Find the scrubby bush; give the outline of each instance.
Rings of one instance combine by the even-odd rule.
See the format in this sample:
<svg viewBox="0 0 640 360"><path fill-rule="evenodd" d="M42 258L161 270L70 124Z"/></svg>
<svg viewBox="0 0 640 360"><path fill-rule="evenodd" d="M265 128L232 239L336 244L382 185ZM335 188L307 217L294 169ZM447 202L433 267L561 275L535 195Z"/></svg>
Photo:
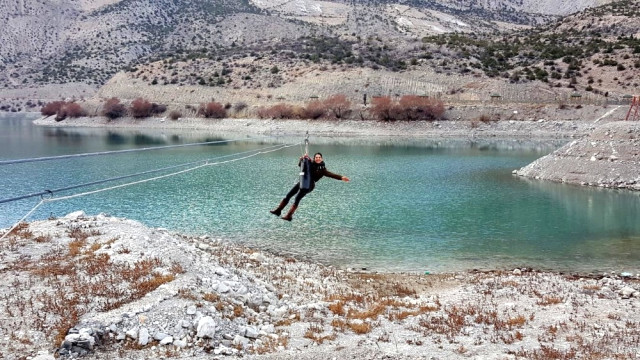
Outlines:
<svg viewBox="0 0 640 360"><path fill-rule="evenodd" d="M126 114L126 107L122 104L121 104L119 98L114 97L107 100L104 104L102 109L101 114L111 120L122 117Z"/></svg>
<svg viewBox="0 0 640 360"><path fill-rule="evenodd" d="M275 105L270 108L271 117L273 118L282 119L291 119L295 117L295 111L294 107L288 104L282 103L280 103Z"/></svg>
<svg viewBox="0 0 640 360"><path fill-rule="evenodd" d="M257 114L259 118L263 119L267 118L276 119L291 119L296 117L296 110L293 106L284 103L280 103L270 107L261 107L257 110Z"/></svg>
<svg viewBox="0 0 640 360"><path fill-rule="evenodd" d="M225 118L227 114L227 112L223 105L217 102L210 102L206 104L201 104L198 110L197 114L206 118L214 118L218 119Z"/></svg>
<svg viewBox="0 0 640 360"><path fill-rule="evenodd" d="M322 117L327 113L327 109L323 102L315 100L307 104L303 109L302 114L302 118L307 119L318 119Z"/></svg>
<svg viewBox="0 0 640 360"><path fill-rule="evenodd" d="M236 113L238 113L247 108L247 103L243 102L239 102L235 104L233 108Z"/></svg>
<svg viewBox="0 0 640 360"><path fill-rule="evenodd" d="M80 105L76 103L72 102L70 103L65 103L59 110L56 115L55 121L61 121L68 117L71 118L75 118L82 117L88 115L84 108Z"/></svg>
<svg viewBox="0 0 640 360"><path fill-rule="evenodd" d="M167 109L167 106L162 104L151 103L151 114L155 115L164 113Z"/></svg>
<svg viewBox="0 0 640 360"><path fill-rule="evenodd" d="M476 122L477 121L484 123L488 123L492 121L492 119L490 115L486 114L482 114L476 118Z"/></svg>
<svg viewBox="0 0 640 360"><path fill-rule="evenodd" d="M443 102L439 100L426 97L422 97L413 95L405 95L400 99L398 104L404 120L434 120L440 118L444 114L445 110Z"/></svg>
<svg viewBox="0 0 640 360"><path fill-rule="evenodd" d="M394 105L390 97L386 96L384 97L374 97L372 100L372 106L370 111L374 117L380 120L386 121L390 121L397 120L394 115L395 113L394 109Z"/></svg>
<svg viewBox="0 0 640 360"><path fill-rule="evenodd" d="M87 112L78 104L74 102L54 101L43 106L41 110L41 114L47 116L55 115L55 121L62 121L68 117L75 118L85 116L87 115Z"/></svg>
<svg viewBox="0 0 640 360"><path fill-rule="evenodd" d="M324 106L332 113L335 118L340 119L349 115L350 111L351 103L346 97L345 95L341 94L331 96L324 101Z"/></svg>
<svg viewBox="0 0 640 360"><path fill-rule="evenodd" d="M256 114L258 118L263 119L270 118L269 113L269 108L267 107L261 106L256 110Z"/></svg>
<svg viewBox="0 0 640 360"><path fill-rule="evenodd" d="M129 110L131 114L134 118L146 118L151 116L152 112L152 104L148 101L142 98L136 98L131 104Z"/></svg>
<svg viewBox="0 0 640 360"><path fill-rule="evenodd" d="M166 105L152 103L142 98L136 98L131 104L129 110L131 114L134 118L146 118L151 116L160 114L164 113L167 109Z"/></svg>
<svg viewBox="0 0 640 360"><path fill-rule="evenodd" d="M41 109L41 114L45 116L47 116L56 115L61 108L66 103L63 101L54 101L44 105Z"/></svg>
<svg viewBox="0 0 640 360"><path fill-rule="evenodd" d="M372 100L372 107L370 111L374 118L385 121L406 120L412 121L419 120L427 120L429 121L441 118L445 111L444 105L442 101L434 99L412 95L405 95L396 103L389 97L377 97Z"/></svg>

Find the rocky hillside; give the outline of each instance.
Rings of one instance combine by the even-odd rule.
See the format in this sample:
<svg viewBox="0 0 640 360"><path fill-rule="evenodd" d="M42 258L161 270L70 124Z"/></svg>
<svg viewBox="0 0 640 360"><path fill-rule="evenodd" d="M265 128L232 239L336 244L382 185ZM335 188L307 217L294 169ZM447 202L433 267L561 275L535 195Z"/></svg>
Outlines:
<svg viewBox="0 0 640 360"><path fill-rule="evenodd" d="M419 37L430 34L454 31L481 32L498 29L509 24L533 25L551 20L555 17L596 5L596 1L571 2L571 6L556 7L553 1L543 1L547 6L534 5L528 1L519 5L512 1L472 2L444 1L410 2L405 6L385 1L345 2L293 1L222 1L166 0L150 2L138 0L116 1L63 1L1 0L0 5L0 41L3 45L0 51L0 65L5 75L0 80L9 87L22 86L54 82L80 81L101 84L115 72L142 59L180 50L206 49L210 52L222 47L231 47L284 38L294 38L311 32L338 36L355 33L363 37L377 35L384 38L409 35Z"/></svg>
<svg viewBox="0 0 640 360"><path fill-rule="evenodd" d="M0 0L0 42L0 110L17 111L59 98L86 98L107 83L100 95L113 94L123 80L138 94L147 94L149 86L158 86L151 93L173 91L215 93L209 97L239 98L258 97L272 99L287 98L288 89L312 83L301 96L305 98L332 94L331 88L344 88L348 96L359 100L364 92L370 95L420 94L424 95L473 93L458 96L453 100L472 101L500 100L505 101L566 102L575 91L588 103L622 100L623 96L639 92L637 76L640 71L640 42L633 34L638 28L638 0L531 1L527 0L474 1L438 0L396 3L378 0L351 2L258 0L228 1L163 0L151 2L139 0L113 1L63 1L59 3ZM354 78L353 86L343 86Z"/></svg>

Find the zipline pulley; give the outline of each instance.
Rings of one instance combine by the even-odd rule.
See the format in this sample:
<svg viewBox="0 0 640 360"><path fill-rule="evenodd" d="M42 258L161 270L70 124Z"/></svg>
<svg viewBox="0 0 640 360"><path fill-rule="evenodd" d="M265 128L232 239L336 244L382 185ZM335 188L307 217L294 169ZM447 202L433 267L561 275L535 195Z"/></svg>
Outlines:
<svg viewBox="0 0 640 360"><path fill-rule="evenodd" d="M311 161L308 156L309 134L307 130L304 142L305 142L305 151L304 155L300 164L301 169L300 172L300 189L308 190L311 186Z"/></svg>

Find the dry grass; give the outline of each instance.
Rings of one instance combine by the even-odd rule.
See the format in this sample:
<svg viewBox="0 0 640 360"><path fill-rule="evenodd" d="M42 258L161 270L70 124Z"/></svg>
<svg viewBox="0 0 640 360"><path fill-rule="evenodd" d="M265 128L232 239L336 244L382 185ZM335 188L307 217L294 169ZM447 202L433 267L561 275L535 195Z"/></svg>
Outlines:
<svg viewBox="0 0 640 360"><path fill-rule="evenodd" d="M356 319L363 320L368 319L375 320L381 315L386 312L387 307L382 304L375 304L370 308L366 309L362 311L351 309L347 312L347 319Z"/></svg>
<svg viewBox="0 0 640 360"><path fill-rule="evenodd" d="M52 241L52 237L49 235L42 235L35 237L34 240L37 243L47 243Z"/></svg>
<svg viewBox="0 0 640 360"><path fill-rule="evenodd" d="M33 233L29 230L29 225L26 223L20 223L10 232L8 236L16 236L22 239L30 239L33 237Z"/></svg>
<svg viewBox="0 0 640 360"><path fill-rule="evenodd" d="M70 242L68 246L69 248L69 256L74 257L75 257L81 254L81 251L87 243L86 239L83 239L79 240L74 240Z"/></svg>
<svg viewBox="0 0 640 360"><path fill-rule="evenodd" d="M178 290L178 295L181 299L182 298L195 301L199 299L198 296L189 289L185 288L182 288ZM205 296L207 295L206 293Z"/></svg>
<svg viewBox="0 0 640 360"><path fill-rule="evenodd" d="M417 292L413 289L402 285L397 283L396 283L392 285L392 288L394 292L393 296L403 297L406 296L415 296Z"/></svg>
<svg viewBox="0 0 640 360"><path fill-rule="evenodd" d="M487 327L487 330L492 330L496 334L493 340L499 339L508 344L513 343L516 339L521 340L523 335L519 332L513 333L509 332L515 328L523 328L527 322L527 318L523 315L511 316L502 316L495 308L477 305L468 305L462 306L455 305L444 308L444 314L438 313L421 318L419 322L420 327L413 329L422 332L426 334L433 333L445 336L447 339L452 340L463 333L463 329L467 327L480 326Z"/></svg>
<svg viewBox="0 0 640 360"><path fill-rule="evenodd" d="M274 325L278 326L288 326L296 322L302 321L301 320L301 316L299 312L297 312L290 314L290 316L286 319L284 319L279 321Z"/></svg>
<svg viewBox="0 0 640 360"><path fill-rule="evenodd" d="M408 317L417 316L423 313L421 310L407 310L403 311L391 312L388 317L390 321L402 321L408 318Z"/></svg>
<svg viewBox="0 0 640 360"><path fill-rule="evenodd" d="M289 338L280 333L277 338L270 337L266 337L262 339L262 343L258 346L254 346L251 351L252 353L260 355L265 354L277 352L279 347L287 348Z"/></svg>
<svg viewBox="0 0 640 360"><path fill-rule="evenodd" d="M220 300L220 296L218 294L214 293L206 293L202 295L203 300L214 303Z"/></svg>
<svg viewBox="0 0 640 360"><path fill-rule="evenodd" d="M345 309L344 308L345 302L343 301L339 301L335 303L329 305L329 310L333 312L335 314L340 316L344 316L346 313Z"/></svg>
<svg viewBox="0 0 640 360"><path fill-rule="evenodd" d="M519 315L515 317L508 318L505 322L506 327L510 328L517 327L523 327L526 323L526 319L523 315Z"/></svg>
<svg viewBox="0 0 640 360"><path fill-rule="evenodd" d="M371 323L365 322L349 322L347 325L354 333L359 334L365 334L369 333L372 329L373 327Z"/></svg>
<svg viewBox="0 0 640 360"><path fill-rule="evenodd" d="M536 302L539 305L546 306L559 304L564 302L564 298L562 297L551 295L544 295L541 299Z"/></svg>
<svg viewBox="0 0 640 360"><path fill-rule="evenodd" d="M333 319L331 323L331 325L334 329L335 330L341 332L345 332L348 327L347 323L345 320L339 319Z"/></svg>
<svg viewBox="0 0 640 360"><path fill-rule="evenodd" d="M335 333L323 335L324 329L321 324L313 323L309 325L309 326L304 335L304 338L308 338L317 344L321 344L328 340L329 341L335 340L338 337Z"/></svg>
<svg viewBox="0 0 640 360"><path fill-rule="evenodd" d="M97 231L87 231L77 228L69 230L68 234L71 239L65 247L56 246L64 239L53 239L49 236L39 236L34 238L27 225L21 224L13 233L21 237L20 241L30 241L34 244L48 244L49 250L38 257L18 260L6 264L8 270L15 273L11 291L2 298L5 311L11 315L8 326L18 328L22 327L41 331L52 345L58 346L66 335L69 328L77 324L81 316L91 310L104 311L113 309L140 298L158 287L175 279L175 273L155 270L167 267L160 259L143 259L131 265L113 262L108 254L99 252L102 248L114 243L117 239L111 239L106 242L95 241L89 242L88 238L100 235Z"/></svg>
<svg viewBox="0 0 640 360"><path fill-rule="evenodd" d="M591 291L597 291L601 290L601 286L593 284L591 285L584 285L583 288L584 290Z"/></svg>
<svg viewBox="0 0 640 360"><path fill-rule="evenodd" d="M326 301L339 301L345 303L353 302L358 304L362 304L366 302L366 298L364 295L351 292L352 293L342 294L333 294L327 297Z"/></svg>

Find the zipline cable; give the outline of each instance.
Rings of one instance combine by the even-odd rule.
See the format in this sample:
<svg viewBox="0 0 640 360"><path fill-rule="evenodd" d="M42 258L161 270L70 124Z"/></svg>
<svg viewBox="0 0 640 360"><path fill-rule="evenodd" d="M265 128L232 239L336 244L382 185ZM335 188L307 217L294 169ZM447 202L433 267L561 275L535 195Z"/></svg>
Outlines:
<svg viewBox="0 0 640 360"><path fill-rule="evenodd" d="M43 199L35 205L32 209L17 222L4 234L0 237L0 241L10 234L15 228L29 216L39 207L43 204L44 204L45 200Z"/></svg>
<svg viewBox="0 0 640 360"><path fill-rule="evenodd" d="M259 149L256 149L238 153L222 156L210 159L202 160L181 164L171 166L163 168L127 175L84 183L56 189L52 190L45 190L40 192L22 195L16 197L4 199L0 199L0 204L10 202L16 201L28 198L50 194L79 188L124 179L149 174L168 170L180 167L187 166L217 159L234 156L266 149L284 146L279 144Z"/></svg>
<svg viewBox="0 0 640 360"><path fill-rule="evenodd" d="M83 196L120 188L156 180L192 171L204 167L209 166L220 165L250 158L262 154L278 151L290 146L282 146L280 148L266 151L262 151L239 158L212 163L206 162L203 164L190 168L172 173L158 176L129 183L121 184L106 188L65 196L54 198L44 199L44 202L52 202L70 199Z"/></svg>
<svg viewBox="0 0 640 360"><path fill-rule="evenodd" d="M164 178L188 172L207 166L220 165L250 158L259 155L273 152L297 145L298 144L291 144L289 145L282 145L276 149L268 150L257 149L261 151L242 157L213 163L209 163L208 160L203 164L176 172L138 181L117 185L111 187L65 196L54 198L46 198L42 197L41 201L7 231L0 239L1 240L10 234L15 228L38 208L43 204L47 202L52 202L70 199L83 196L134 185ZM264 149L273 148L274 146L263 148Z"/></svg>
<svg viewBox="0 0 640 360"><path fill-rule="evenodd" d="M182 147L198 146L233 142L253 139L251 138L242 139L224 140L195 143L162 146L120 150L85 153L64 155L32 158L8 160L0 161L0 166L5 165L24 163L36 162L54 160L95 156L118 154L136 152L144 151L159 150Z"/></svg>

